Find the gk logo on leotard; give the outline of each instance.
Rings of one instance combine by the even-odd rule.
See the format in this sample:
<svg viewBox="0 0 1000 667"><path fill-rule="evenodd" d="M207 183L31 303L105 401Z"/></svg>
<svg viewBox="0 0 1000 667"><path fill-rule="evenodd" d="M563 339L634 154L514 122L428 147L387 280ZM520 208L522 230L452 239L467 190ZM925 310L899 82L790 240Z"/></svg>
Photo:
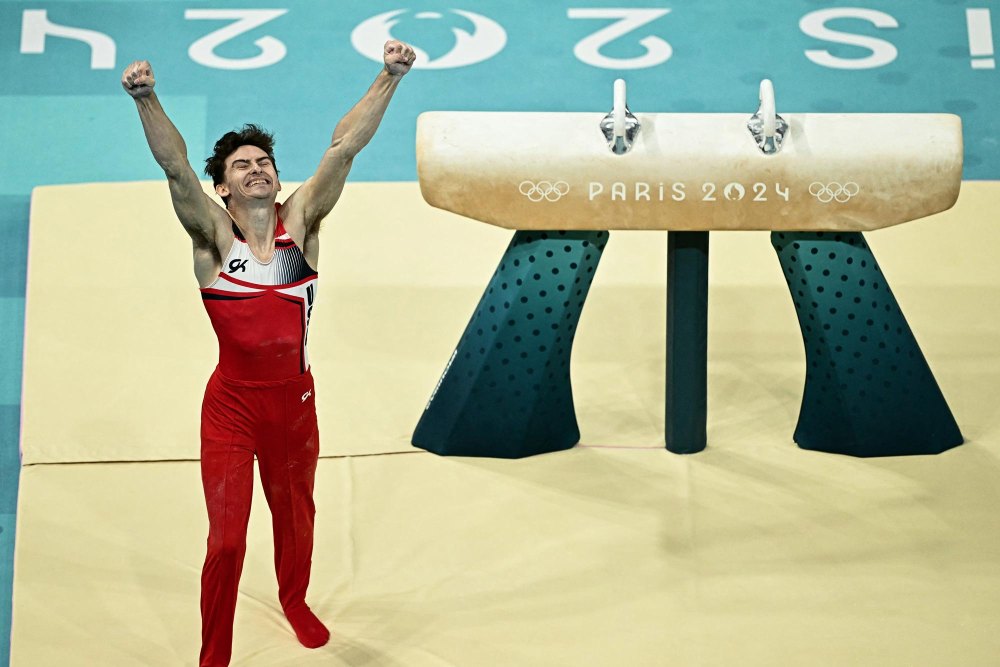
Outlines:
<svg viewBox="0 0 1000 667"><path fill-rule="evenodd" d="M309 390L303 394L301 399L303 403L312 395L312 391L311 389Z"/></svg>
<svg viewBox="0 0 1000 667"><path fill-rule="evenodd" d="M231 274L237 271L246 271L246 265L248 260L243 260L235 259L230 261L228 268L228 272Z"/></svg>

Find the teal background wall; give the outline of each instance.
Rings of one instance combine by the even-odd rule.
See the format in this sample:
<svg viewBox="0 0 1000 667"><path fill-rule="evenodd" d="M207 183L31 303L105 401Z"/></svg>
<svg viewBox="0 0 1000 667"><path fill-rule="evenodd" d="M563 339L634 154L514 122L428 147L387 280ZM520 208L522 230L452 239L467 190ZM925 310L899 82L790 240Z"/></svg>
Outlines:
<svg viewBox="0 0 1000 667"><path fill-rule="evenodd" d="M0 264L0 665L9 662L11 572L17 491L22 340L30 194L34 186L59 183L155 179L162 177L146 148L132 102L119 88L120 71L134 58L152 61L162 102L185 137L196 168L217 136L243 122L258 122L276 132L278 164L286 180L303 180L312 172L337 120L364 92L380 66L362 54L388 34L420 47L427 56L402 85L377 137L355 163L352 180L415 180L414 128L417 115L424 110L609 110L613 80L626 78L631 109L642 112L754 112L760 78L774 80L779 112L951 112L963 117L966 143L965 179L1000 179L1000 78L993 58L1000 29L1000 4L993 0L857 0L849 10L830 0L772 0L750 4L733 0L550 0L482 0L463 4L426 0L417 3L289 0L92 2L54 1L46 2L0 2ZM269 20L218 44L189 50L234 19L185 17L186 12L272 10ZM625 9L638 25L609 40L597 34L621 18L586 18L588 9ZM43 22L88 32L101 48L51 33L41 41ZM392 26L375 20L363 35L354 31L372 17L396 11Z"/></svg>

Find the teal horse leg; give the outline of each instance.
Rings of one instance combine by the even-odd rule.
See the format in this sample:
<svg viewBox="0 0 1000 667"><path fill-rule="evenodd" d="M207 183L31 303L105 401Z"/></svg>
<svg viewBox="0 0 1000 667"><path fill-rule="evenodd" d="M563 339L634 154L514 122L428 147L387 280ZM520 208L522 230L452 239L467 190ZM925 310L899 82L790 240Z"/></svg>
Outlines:
<svg viewBox="0 0 1000 667"><path fill-rule="evenodd" d="M770 235L795 305L805 347L807 368L801 411L793 439L803 448L859 456L883 456L939 453L963 443L962 435L892 292L861 233L774 233Z"/></svg>
<svg viewBox="0 0 1000 667"><path fill-rule="evenodd" d="M518 458L572 447L580 440L570 382L570 357L579 317L608 237L608 232L518 231L514 236L462 336L411 438L415 446L443 455Z"/></svg>

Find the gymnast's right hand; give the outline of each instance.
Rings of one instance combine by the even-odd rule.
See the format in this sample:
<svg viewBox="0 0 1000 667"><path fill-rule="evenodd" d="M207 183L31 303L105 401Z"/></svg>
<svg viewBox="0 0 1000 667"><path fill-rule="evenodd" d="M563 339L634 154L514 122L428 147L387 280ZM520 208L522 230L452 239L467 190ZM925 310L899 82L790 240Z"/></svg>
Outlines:
<svg viewBox="0 0 1000 667"><path fill-rule="evenodd" d="M135 61L125 68L122 77L122 86L129 95L136 99L150 95L153 91L155 80L151 66L148 61Z"/></svg>

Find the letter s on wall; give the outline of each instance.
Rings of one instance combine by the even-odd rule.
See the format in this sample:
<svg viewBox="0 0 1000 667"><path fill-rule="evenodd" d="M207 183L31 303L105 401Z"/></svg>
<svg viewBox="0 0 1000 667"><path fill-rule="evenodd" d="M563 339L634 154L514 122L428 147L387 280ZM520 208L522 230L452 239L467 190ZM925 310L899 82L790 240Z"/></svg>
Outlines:
<svg viewBox="0 0 1000 667"><path fill-rule="evenodd" d="M829 51L817 49L805 51L806 57L813 62L826 68L853 70L878 68L893 62L897 56L897 51L894 45L887 41L875 38L832 30L825 25L829 20L850 18L868 21L878 28L898 28L898 23L894 17L881 11L859 8L841 7L837 8L817 10L802 17L799 23L800 30L805 34L816 39L868 49L873 53L863 58L843 58L832 55Z"/></svg>

